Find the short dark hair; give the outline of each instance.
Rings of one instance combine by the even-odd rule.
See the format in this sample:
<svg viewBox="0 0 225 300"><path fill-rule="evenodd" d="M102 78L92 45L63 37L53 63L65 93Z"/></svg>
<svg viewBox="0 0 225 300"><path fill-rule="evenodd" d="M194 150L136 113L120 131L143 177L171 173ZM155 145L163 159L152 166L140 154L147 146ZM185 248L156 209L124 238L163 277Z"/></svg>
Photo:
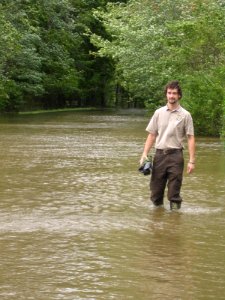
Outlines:
<svg viewBox="0 0 225 300"><path fill-rule="evenodd" d="M166 97L167 91L169 89L177 89L178 93L181 99L182 97L182 92L181 88L179 84L179 81L172 81L168 83L167 84L164 89L164 93Z"/></svg>

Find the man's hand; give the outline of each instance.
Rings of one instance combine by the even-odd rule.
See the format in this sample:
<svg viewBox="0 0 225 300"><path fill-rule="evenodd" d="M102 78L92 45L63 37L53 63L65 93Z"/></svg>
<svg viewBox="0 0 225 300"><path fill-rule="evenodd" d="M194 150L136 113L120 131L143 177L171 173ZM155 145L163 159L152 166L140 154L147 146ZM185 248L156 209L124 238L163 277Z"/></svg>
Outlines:
<svg viewBox="0 0 225 300"><path fill-rule="evenodd" d="M149 133L146 140L143 153L140 160L140 164L141 166L144 162L144 161L148 159L147 156L154 143L156 139L156 135L152 134L153 133Z"/></svg>
<svg viewBox="0 0 225 300"><path fill-rule="evenodd" d="M140 166L143 165L144 161L148 159L146 155L144 153L141 157L140 162Z"/></svg>
<svg viewBox="0 0 225 300"><path fill-rule="evenodd" d="M189 174L193 172L195 167L195 164L191 162L188 162L187 169L187 173Z"/></svg>

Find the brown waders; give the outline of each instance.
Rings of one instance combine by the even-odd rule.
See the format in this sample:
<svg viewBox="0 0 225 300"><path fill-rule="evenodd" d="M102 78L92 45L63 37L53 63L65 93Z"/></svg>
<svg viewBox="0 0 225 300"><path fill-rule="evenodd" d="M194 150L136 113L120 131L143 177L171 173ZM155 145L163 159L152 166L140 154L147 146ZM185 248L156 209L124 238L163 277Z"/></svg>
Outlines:
<svg viewBox="0 0 225 300"><path fill-rule="evenodd" d="M183 153L182 149L171 149L163 150L157 149L154 157L152 174L150 182L151 200L155 206L163 205L163 201L165 188L167 183L168 192L167 197L170 202L170 208L175 203L177 206L177 208L180 208L182 200L180 193L182 182L184 166L184 162Z"/></svg>

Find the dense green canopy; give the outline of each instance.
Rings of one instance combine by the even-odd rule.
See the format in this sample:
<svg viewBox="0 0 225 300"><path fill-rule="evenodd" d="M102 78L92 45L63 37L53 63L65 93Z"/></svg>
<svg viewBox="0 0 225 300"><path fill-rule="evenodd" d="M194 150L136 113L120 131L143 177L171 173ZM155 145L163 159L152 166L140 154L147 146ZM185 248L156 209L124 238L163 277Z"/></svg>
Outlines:
<svg viewBox="0 0 225 300"><path fill-rule="evenodd" d="M151 111L163 103L162 90L166 82L173 79L180 80L184 93L182 104L192 113L198 134L219 136L225 129L225 2L220 0L132 0L128 1L82 0L2 0L0 4L0 111L7 112L39 108L59 108L79 106L101 106L146 107Z"/></svg>
<svg viewBox="0 0 225 300"><path fill-rule="evenodd" d="M113 66L107 58L96 58L88 53L94 49L87 34L87 29L97 32L103 32L100 23L93 18L92 8L105 6L107 1L99 0L86 1L82 0L5 0L0 3L0 53L1 57L0 70L0 111L17 111L22 109L45 108L59 108L67 106L105 105L105 88L111 79Z"/></svg>
<svg viewBox="0 0 225 300"><path fill-rule="evenodd" d="M198 134L217 135L221 133L225 109L225 5L224 1L200 0L164 0L160 1L146 0L132 0L125 4L108 4L106 11L95 11L95 17L102 21L110 36L109 40L93 33L92 42L99 47L98 55L111 57L115 60L117 80L130 94L134 101L144 102L150 109L156 109L162 99L162 89L167 81L177 79L181 82L184 92L183 105L190 110L194 118Z"/></svg>

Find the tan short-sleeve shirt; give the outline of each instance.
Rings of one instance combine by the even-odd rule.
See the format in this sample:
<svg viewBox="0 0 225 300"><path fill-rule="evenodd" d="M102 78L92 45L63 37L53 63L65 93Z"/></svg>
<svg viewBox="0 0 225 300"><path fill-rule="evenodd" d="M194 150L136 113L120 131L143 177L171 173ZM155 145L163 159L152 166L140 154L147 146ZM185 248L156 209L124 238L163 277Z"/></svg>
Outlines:
<svg viewBox="0 0 225 300"><path fill-rule="evenodd" d="M156 110L149 123L146 129L149 133L156 135L156 139L155 148L158 149L166 149L173 148L182 149L184 141L187 135L194 135L193 121L190 113L186 110L180 106L175 110L171 111L166 105Z"/></svg>

